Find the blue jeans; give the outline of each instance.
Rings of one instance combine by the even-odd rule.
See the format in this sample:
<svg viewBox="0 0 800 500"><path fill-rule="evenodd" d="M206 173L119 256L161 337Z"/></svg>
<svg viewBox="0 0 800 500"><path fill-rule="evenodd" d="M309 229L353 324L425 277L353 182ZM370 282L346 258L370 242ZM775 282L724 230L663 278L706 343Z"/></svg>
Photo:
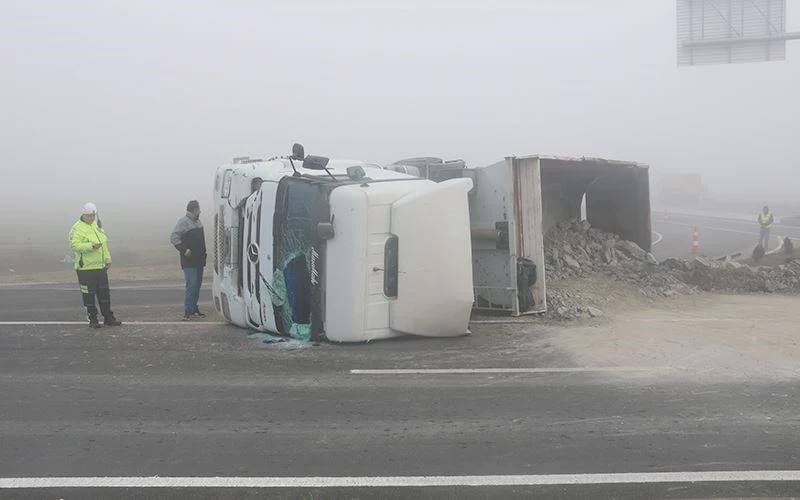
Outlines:
<svg viewBox="0 0 800 500"><path fill-rule="evenodd" d="M770 237L770 228L762 227L761 227L760 236L760 243L764 250L768 250Z"/></svg>
<svg viewBox="0 0 800 500"><path fill-rule="evenodd" d="M193 314L198 312L197 302L198 303L200 291L203 279L203 268L184 268L183 270L186 282L184 306L185 308L185 314Z"/></svg>

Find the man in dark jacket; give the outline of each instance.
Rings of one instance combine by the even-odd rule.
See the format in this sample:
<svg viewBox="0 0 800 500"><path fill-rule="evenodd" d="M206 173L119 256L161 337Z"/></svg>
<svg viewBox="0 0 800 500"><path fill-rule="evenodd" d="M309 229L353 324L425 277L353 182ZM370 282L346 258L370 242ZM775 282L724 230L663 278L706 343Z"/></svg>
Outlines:
<svg viewBox="0 0 800 500"><path fill-rule="evenodd" d="M192 199L187 205L187 212L185 216L178 220L171 234L171 242L180 254L180 261L186 281L183 321L188 321L192 316L204 318L205 314L199 311L198 306L199 295L203 279L203 274L207 256L204 231L203 225L199 218L201 211L198 201Z"/></svg>

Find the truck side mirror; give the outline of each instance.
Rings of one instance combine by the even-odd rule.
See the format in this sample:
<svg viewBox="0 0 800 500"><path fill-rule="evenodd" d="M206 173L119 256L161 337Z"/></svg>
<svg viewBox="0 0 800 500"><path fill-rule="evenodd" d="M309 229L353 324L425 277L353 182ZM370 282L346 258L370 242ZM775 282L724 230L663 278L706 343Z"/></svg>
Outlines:
<svg viewBox="0 0 800 500"><path fill-rule="evenodd" d="M293 145L292 152L292 159L297 160L303 160L305 156L304 152L304 148L302 144L296 143Z"/></svg>
<svg viewBox="0 0 800 500"><path fill-rule="evenodd" d="M329 222L322 222L317 224L317 233L319 238L323 240L328 240L333 239L335 234L334 231L333 224Z"/></svg>

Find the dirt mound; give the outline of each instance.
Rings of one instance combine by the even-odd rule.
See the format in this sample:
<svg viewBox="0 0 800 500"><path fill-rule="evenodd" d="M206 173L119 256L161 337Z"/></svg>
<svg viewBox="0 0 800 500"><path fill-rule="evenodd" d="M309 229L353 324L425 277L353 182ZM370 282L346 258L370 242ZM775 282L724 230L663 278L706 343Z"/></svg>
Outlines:
<svg viewBox="0 0 800 500"><path fill-rule="evenodd" d="M596 306L597 300L586 302L578 290L558 285L567 280L600 276L635 287L642 296L654 298L693 293L697 290L735 292L800 293L800 262L794 261L783 265L755 267L735 262L720 262L699 258L690 261L670 259L660 263L653 256L634 243L591 227L587 221L569 221L553 228L545 235L545 271L548 284L548 316L561 319L575 319L588 316L596 317L603 314Z"/></svg>
<svg viewBox="0 0 800 500"><path fill-rule="evenodd" d="M800 262L794 261L786 265L753 267L735 262L716 262L698 258L693 261L684 263L678 274L679 278L684 282L705 291L717 291L751 293L756 292L779 293L800 293Z"/></svg>

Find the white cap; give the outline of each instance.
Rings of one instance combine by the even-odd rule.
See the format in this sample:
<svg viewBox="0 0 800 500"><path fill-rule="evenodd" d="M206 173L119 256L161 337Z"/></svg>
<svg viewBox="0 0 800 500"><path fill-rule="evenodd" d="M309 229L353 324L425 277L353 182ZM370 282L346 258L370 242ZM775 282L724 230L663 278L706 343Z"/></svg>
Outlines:
<svg viewBox="0 0 800 500"><path fill-rule="evenodd" d="M94 203L88 202L82 206L82 214L87 215L92 214L96 214L97 212L97 208Z"/></svg>

